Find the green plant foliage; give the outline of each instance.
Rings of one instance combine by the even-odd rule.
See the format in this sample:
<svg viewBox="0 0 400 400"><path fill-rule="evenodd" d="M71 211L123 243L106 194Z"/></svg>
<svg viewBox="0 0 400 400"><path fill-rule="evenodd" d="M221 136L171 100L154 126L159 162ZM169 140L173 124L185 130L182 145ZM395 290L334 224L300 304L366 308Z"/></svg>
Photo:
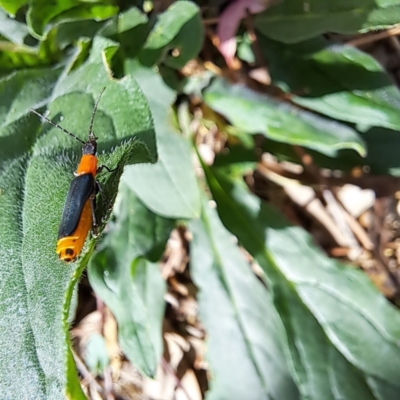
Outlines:
<svg viewBox="0 0 400 400"><path fill-rule="evenodd" d="M283 328L274 308L268 291L254 275L247 261L234 242L232 236L222 225L215 210L204 204L202 218L191 223L190 228L194 238L191 247L191 272L195 283L200 290L199 301L200 315L210 336L208 355L212 372L215 376L208 398L213 399L230 398L265 399L298 399L298 393L290 376L282 348Z"/></svg>
<svg viewBox="0 0 400 400"><path fill-rule="evenodd" d="M370 30L383 29L398 23L400 19L400 0L357 0L347 1L311 0L304 3L294 0L285 0L271 7L263 13L257 16L256 21L257 28L271 38L286 43L293 43L308 39L326 32L348 33L365 32Z"/></svg>
<svg viewBox="0 0 400 400"><path fill-rule="evenodd" d="M51 59L47 58L48 54L44 54L37 49L32 48L24 45L20 45L9 42L0 42L0 76L6 75L8 73L17 69L37 67L49 65Z"/></svg>
<svg viewBox="0 0 400 400"><path fill-rule="evenodd" d="M165 56L165 63L174 68L181 68L191 59L195 57L201 49L203 41L203 25L199 14L199 10L197 6L190 2L184 1L179 1L172 4L170 8L159 16L154 28L151 32L139 57L142 64L149 66L155 63ZM179 54L175 55L166 56L167 52L172 49L177 49Z"/></svg>
<svg viewBox="0 0 400 400"><path fill-rule="evenodd" d="M217 205L218 212L225 226L236 235L241 243L253 256L263 269L274 294L274 303L285 326L291 360L295 369L295 379L303 396L313 399L328 398L336 399L335 389L332 385L332 379L345 379L349 382L350 376L341 375L344 368L353 371L354 384L360 391L357 396L369 391L373 392L382 391L386 385L398 387L399 377L399 355L400 315L377 291L370 281L361 272L342 266L329 259L314 247L309 236L299 228L289 225L274 208L270 207L244 189L243 185L214 170L206 169L207 180ZM333 378L329 371L334 367L329 364L331 360L344 366ZM350 400L355 397L343 397ZM327 366L321 370L321 365Z"/></svg>
<svg viewBox="0 0 400 400"><path fill-rule="evenodd" d="M24 38L28 35L29 31L27 26L12 19L8 18L7 13L0 9L0 33L3 37L12 42L16 44L23 44Z"/></svg>
<svg viewBox="0 0 400 400"><path fill-rule="evenodd" d="M158 214L168 218L197 218L200 214L200 197L192 160L189 142L176 132L172 127L169 116L169 109L175 98L174 92L163 82L159 75L148 69L135 66L127 61L127 68L138 82L149 103L153 116L157 134L158 162L152 166L143 164L128 167L124 177L127 184L148 208ZM147 184L152 181L152 185Z"/></svg>
<svg viewBox="0 0 400 400"><path fill-rule="evenodd" d="M36 40L29 35L27 26L7 17L5 13L0 8L0 76L2 76L23 68L31 68L48 66L52 66L61 59L61 52L57 45L56 38L57 30L50 31L46 38L36 46L30 45Z"/></svg>
<svg viewBox="0 0 400 400"><path fill-rule="evenodd" d="M400 313L385 300L362 273L325 256L301 228L290 225L276 209L249 192L242 177L253 174L264 150L283 160L299 163L298 145L303 147L317 165L343 170L366 165L374 173L399 175L399 92L382 68L369 55L349 46L330 45L318 35L323 32L359 32L386 27L400 20L400 0L307 1L284 0L255 18L259 44L267 61L273 82L294 105L216 77L218 68L202 69L209 57L206 46L202 61L182 70L186 63L199 55L205 37L201 9L192 1L173 1L162 13L146 13L141 1L91 0L0 0L0 398L37 400L86 399L80 385L71 348L70 325L75 316L78 283L86 266L93 291L112 311L118 323L119 344L125 356L145 376L154 378L163 352L162 330L167 286L158 266L173 228L186 232L190 259L187 271L198 289L196 298L207 339L209 399L332 400L398 400L400 389ZM82 154L82 144L30 112L31 107L86 141L95 100L105 86L92 128L98 140L98 162L116 170L110 174L105 170L97 177L102 188L95 211L100 227L100 238L89 237L78 260L68 264L60 262L55 252L57 233L70 181ZM84 360L93 373L101 374L110 362L103 336L95 335L89 342ZM246 62L257 64L251 33L239 30L239 56ZM205 165L200 156L216 145L211 155Z"/></svg>
<svg viewBox="0 0 400 400"><path fill-rule="evenodd" d="M398 131L382 128L372 128L361 134L364 140L368 149L368 155L363 159L353 152L344 152L335 159L325 157L315 152L311 153L317 165L326 168L339 168L345 171L348 171L355 167L363 166L367 166L371 173L375 175L390 175L396 177L400 177L400 158L396 150L400 144L400 136ZM295 162L299 162L298 158L294 154L290 154L290 149L286 148L281 152L288 156L288 159Z"/></svg>
<svg viewBox="0 0 400 400"><path fill-rule="evenodd" d="M56 47L60 49L64 49L70 45L85 41L93 38L98 31L102 29L106 22L102 21L87 20L83 21L71 21L60 23L55 27L51 30L47 37L48 40L52 33L54 37L53 43Z"/></svg>
<svg viewBox="0 0 400 400"><path fill-rule="evenodd" d="M86 346L86 353L85 362L89 368L92 373L97 374L103 372L105 368L109 365L109 357L107 351L106 344L105 340L103 336L97 333L92 335L89 340Z"/></svg>
<svg viewBox="0 0 400 400"><path fill-rule="evenodd" d="M119 14L117 19L110 20L102 31L102 35L119 41L127 54L131 57L135 56L137 52L141 49L146 39L149 32L148 22L149 20L146 14L143 13L136 8L133 8L123 13ZM134 35L137 40L132 43L132 35Z"/></svg>
<svg viewBox="0 0 400 400"><path fill-rule="evenodd" d="M1 7L8 13L13 16L15 16L15 15L20 8L24 5L28 3L28 1L26 0L0 0L0 7Z"/></svg>
<svg viewBox="0 0 400 400"><path fill-rule="evenodd" d="M44 39L45 36L50 29L49 23L74 20L85 19L103 20L111 17L118 12L118 7L99 1L82 2L77 0L55 0L51 2L44 0L31 0L29 10L27 16L28 25L32 34L39 39Z"/></svg>
<svg viewBox="0 0 400 400"><path fill-rule="evenodd" d="M3 102L9 108L4 108L2 135L5 141L20 143L7 157L2 157L2 161L7 162L1 184L2 191L7 190L1 197L6 203L4 208L7 218L0 228L4 237L10 231L15 232L17 243L12 247L12 242L2 246L4 253L3 260L10 256L18 266L6 281L13 277L10 289L14 293L18 293L18 301L10 302L11 291L3 290L2 295L7 301L2 301L1 316L13 315L18 321L1 325L2 353L1 359L9 359L20 365L16 379L9 380L5 371L0 374L7 380L7 392L10 398L22 398L21 390L32 390L37 398L64 398L64 391L73 399L83 398L69 352L65 350L68 342L68 316L72 293L82 271L88 261L88 257L82 257L78 263L66 266L57 261L55 250L58 226L67 189L79 159L80 144L54 128L42 133L37 141L40 119L29 113L29 107L39 107L47 103L50 110L50 118L57 120L62 115L62 125L79 136L85 138L95 99L103 86L107 87L100 104L94 127L99 143L100 157L100 161L112 167L120 164L120 171L107 179L99 178L107 187L107 195L114 186L114 195L123 166L127 162L154 162L156 158L152 118L147 103L135 81L131 78L120 81L111 81L101 55L114 43L99 38L93 45L90 57L82 66L68 75L63 75L55 82L57 70L21 71L4 79ZM12 352L10 346L14 346L16 336L6 331L21 325L21 349L19 353ZM25 161L25 169L17 165L18 157L30 154L31 158ZM24 182L23 190L10 184L10 177L18 184ZM29 131L30 135L24 147L21 140ZM6 273L10 264L2 262L3 269L2 274ZM10 371L15 370L4 361L1 366ZM125 108L121 110L118 100L124 100ZM13 211L10 202L14 202L18 210ZM92 241L87 249L90 253L94 247ZM16 173L7 172L14 164ZM132 118L131 106L137 110ZM20 371L22 367L28 368L29 372ZM12 309L16 307L22 311L17 313ZM18 270L22 279L17 279Z"/></svg>
<svg viewBox="0 0 400 400"><path fill-rule="evenodd" d="M247 62L247 63L251 64L255 62L255 58L254 53L251 46L251 40L249 35L248 34L244 34L239 43L238 46L237 54L240 59Z"/></svg>
<svg viewBox="0 0 400 400"><path fill-rule="evenodd" d="M30 107L40 107L44 105L48 102L61 70L55 68L49 69L36 70L34 69L17 72L7 76L0 80L0 93L2 93L0 112L0 166L13 159L20 157L29 150L36 140L40 121L32 114L26 115Z"/></svg>
<svg viewBox="0 0 400 400"><path fill-rule="evenodd" d="M400 143L400 138L399 133L400 132L381 128L373 128L365 132L363 136L367 143L370 150L367 158L366 159L366 163L374 174L392 175L397 177L400 176L400 160L397 151L392 150L397 149Z"/></svg>
<svg viewBox="0 0 400 400"><path fill-rule="evenodd" d="M161 328L164 312L164 302L163 298L166 288L159 266L151 261L157 261L160 257L174 225L174 221L157 216L147 209L123 183L120 189L120 196L118 205L114 211L116 220L106 238L101 244L99 251L95 253L89 266L89 278L93 287L114 313L118 323L120 344L125 354L140 371L147 376L154 377L162 350Z"/></svg>
<svg viewBox="0 0 400 400"><path fill-rule="evenodd" d="M26 167L26 159L15 159L2 169L0 176L1 187L0 204L0 224L3 238L0 250L1 268L0 272L1 284L0 298L1 320L0 330L1 364L0 385L4 398L32 398L34 394L40 399L44 398L45 386L45 378L36 354L34 340L26 340L33 337L29 314L27 294L21 260L16 254L20 254L22 246L21 225L21 212L23 201L24 171ZM21 386L21 377L25 378L25 384Z"/></svg>
<svg viewBox="0 0 400 400"><path fill-rule="evenodd" d="M336 155L338 150L348 148L356 150L360 155L365 155L366 151L363 141L356 131L347 126L323 119L313 114L302 111L284 103L280 103L273 99L255 92L239 84L232 85L221 79L215 79L212 85L205 90L204 99L207 105L227 118L237 128L249 133L262 133L267 137L276 141L299 145L313 149L330 156Z"/></svg>
<svg viewBox="0 0 400 400"><path fill-rule="evenodd" d="M260 35L260 43L270 63L270 71L273 81L285 91L298 94L292 96L291 100L297 104L336 119L362 124L364 126L380 126L393 129L400 129L400 115L397 108L400 103L400 92L393 84L392 80L375 59L363 52L351 46L339 45L328 45L327 41L319 38L292 45L287 45L272 41Z"/></svg>

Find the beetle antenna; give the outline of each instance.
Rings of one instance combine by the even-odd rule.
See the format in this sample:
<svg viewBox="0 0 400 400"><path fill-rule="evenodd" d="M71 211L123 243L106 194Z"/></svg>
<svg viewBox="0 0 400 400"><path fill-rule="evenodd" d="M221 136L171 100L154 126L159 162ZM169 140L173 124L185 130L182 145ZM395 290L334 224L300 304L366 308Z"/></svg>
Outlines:
<svg viewBox="0 0 400 400"><path fill-rule="evenodd" d="M59 129L70 136L74 138L80 142L84 144L85 144L85 142L79 138L62 127L43 115L31 108L30 111L37 115L53 126Z"/></svg>
<svg viewBox="0 0 400 400"><path fill-rule="evenodd" d="M105 91L106 87L104 87L101 91L97 98L92 114L90 122L89 131L89 139L92 138L96 139L92 130L95 116L98 106L100 99L104 91Z"/></svg>

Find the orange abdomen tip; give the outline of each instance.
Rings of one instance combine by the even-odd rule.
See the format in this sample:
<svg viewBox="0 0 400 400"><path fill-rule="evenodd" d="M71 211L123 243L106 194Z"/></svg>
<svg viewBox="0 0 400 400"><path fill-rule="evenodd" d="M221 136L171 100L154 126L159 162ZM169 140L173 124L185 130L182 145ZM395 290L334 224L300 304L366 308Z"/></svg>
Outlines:
<svg viewBox="0 0 400 400"><path fill-rule="evenodd" d="M70 235L66 237L61 238L57 241L57 245L56 252L59 256L60 259L66 262L70 262L77 258L81 251L84 245L88 233L92 226L92 216L91 203L89 198L85 204L82 211L76 230Z"/></svg>

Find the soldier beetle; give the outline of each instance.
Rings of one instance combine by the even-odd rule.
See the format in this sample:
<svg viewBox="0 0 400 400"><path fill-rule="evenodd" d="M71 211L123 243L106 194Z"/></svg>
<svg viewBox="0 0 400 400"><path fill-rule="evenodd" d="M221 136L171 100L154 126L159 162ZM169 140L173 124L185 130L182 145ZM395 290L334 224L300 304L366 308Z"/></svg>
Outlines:
<svg viewBox="0 0 400 400"><path fill-rule="evenodd" d="M70 262L76 259L81 252L88 233L91 228L94 235L97 235L97 226L95 213L96 205L96 196L101 187L95 177L104 169L113 172L119 168L111 169L104 165L98 166L98 160L96 156L97 148L97 138L93 132L93 125L95 116L100 99L105 89L104 87L96 100L91 117L88 135L88 140L85 142L59 125L55 123L43 115L32 109L30 110L53 126L79 141L82 145L82 156L76 172L74 173L75 177L71 182L65 203L59 229L56 251L60 259L66 262Z"/></svg>

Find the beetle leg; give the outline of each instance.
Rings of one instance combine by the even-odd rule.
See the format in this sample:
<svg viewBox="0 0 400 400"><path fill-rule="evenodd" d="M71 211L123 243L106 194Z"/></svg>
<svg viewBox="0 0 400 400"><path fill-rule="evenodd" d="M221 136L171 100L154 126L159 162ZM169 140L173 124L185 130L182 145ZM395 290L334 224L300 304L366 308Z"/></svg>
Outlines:
<svg viewBox="0 0 400 400"><path fill-rule="evenodd" d="M111 204L107 199L102 188L101 187L100 183L97 181L95 182L96 186L96 193L100 193L101 196L103 201L109 209L111 208Z"/></svg>
<svg viewBox="0 0 400 400"><path fill-rule="evenodd" d="M92 231L93 237L97 237L98 235L98 227L96 219L95 211L96 207L96 193L95 191L91 194L90 199L91 204L92 220Z"/></svg>
<svg viewBox="0 0 400 400"><path fill-rule="evenodd" d="M108 166L104 165L100 165L97 170L96 173L97 174L99 174L104 169L105 169L110 173L117 171L119 167L119 165L117 165L117 167L113 169L110 169Z"/></svg>

